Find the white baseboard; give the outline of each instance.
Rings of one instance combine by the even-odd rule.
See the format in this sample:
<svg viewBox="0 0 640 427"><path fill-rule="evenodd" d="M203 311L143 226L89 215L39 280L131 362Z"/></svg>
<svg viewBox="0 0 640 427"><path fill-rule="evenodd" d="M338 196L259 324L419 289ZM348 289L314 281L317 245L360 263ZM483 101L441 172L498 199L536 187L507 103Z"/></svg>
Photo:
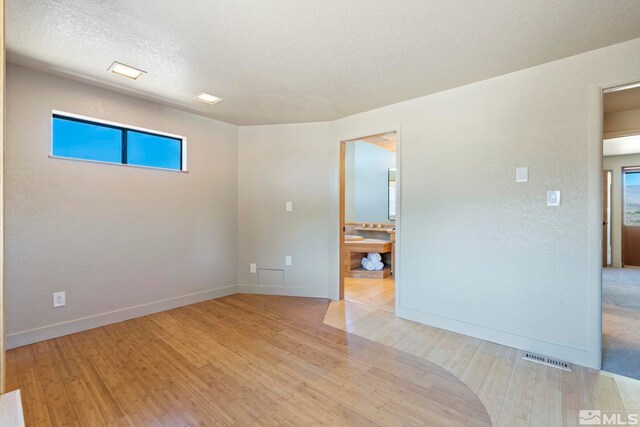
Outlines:
<svg viewBox="0 0 640 427"><path fill-rule="evenodd" d="M214 289L149 303L82 318L6 335L6 347L10 349L94 328L138 317L183 306L238 293L238 285L234 285L223 288Z"/></svg>
<svg viewBox="0 0 640 427"><path fill-rule="evenodd" d="M582 349L574 348L552 343L493 329L478 325L458 321L406 308L396 306L396 316L402 318L438 328L443 329L525 351L529 351L556 358L595 369L600 369L594 362L589 352Z"/></svg>
<svg viewBox="0 0 640 427"><path fill-rule="evenodd" d="M6 336L6 348L10 349L103 326L183 306L238 293L249 293L254 294L327 298L327 291L322 289L303 287L286 287L247 285L233 285L224 288L214 289L164 300L152 302L109 312L63 322L10 334Z"/></svg>
<svg viewBox="0 0 640 427"><path fill-rule="evenodd" d="M244 293L266 295L292 296L305 297L328 298L327 291L326 289L321 289L309 287L297 287L275 286L249 285L238 284L238 293Z"/></svg>

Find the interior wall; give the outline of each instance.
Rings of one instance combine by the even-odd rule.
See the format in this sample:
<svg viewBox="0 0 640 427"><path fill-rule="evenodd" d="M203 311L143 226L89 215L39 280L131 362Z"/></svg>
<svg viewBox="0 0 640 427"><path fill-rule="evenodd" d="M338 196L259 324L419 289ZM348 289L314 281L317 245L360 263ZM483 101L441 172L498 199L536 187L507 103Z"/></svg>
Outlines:
<svg viewBox="0 0 640 427"><path fill-rule="evenodd" d="M640 39L327 123L246 127L240 128L68 80L13 66L9 68L6 157L6 240L7 330L14 345L26 336L44 338L52 329L72 331L77 319L85 326L95 321L96 313L111 313L110 321L159 301L170 301L164 306L239 290L296 295L337 297L338 291L339 244L338 239L339 141L395 130L400 130L398 158L400 193L398 244L399 265L396 315L406 318L593 367L600 366L601 321L600 317L601 143L601 88L640 80ZM51 109L56 109L188 136L189 140L189 174L177 173L48 158ZM280 286L261 284L248 266L255 262L259 269L283 272ZM562 190L562 205L554 209L545 205L546 190ZM67 308L51 309L51 292L67 290ZM516 166L530 167L530 182L517 184L514 174ZM293 202L293 212L285 212L285 201ZM285 266L285 255L292 256L292 266Z"/></svg>
<svg viewBox="0 0 640 427"><path fill-rule="evenodd" d="M640 154L629 154L631 155L611 156L607 156L603 158L603 170L612 170L611 205L611 242L612 266L618 268L622 267L622 261L621 257L622 247L621 243L622 221L622 167L640 166Z"/></svg>
<svg viewBox="0 0 640 427"><path fill-rule="evenodd" d="M329 126L325 123L314 124L241 127L239 131L239 222L238 227L239 255L238 274L240 291L247 292L304 296L328 297L331 282L335 277L327 267L327 258L332 248L330 221L339 213L330 209L330 201L337 192L337 182L329 183L338 169L331 167L332 141L328 133ZM250 263L257 263L257 273L250 273ZM292 256L292 266L285 265L285 256ZM293 211L286 212L286 202L292 202ZM276 280L263 280L276 274Z"/></svg>
<svg viewBox="0 0 640 427"><path fill-rule="evenodd" d="M347 142L345 157L345 222L364 222L393 223L388 217L388 170L395 167L396 153L363 141Z"/></svg>
<svg viewBox="0 0 640 427"><path fill-rule="evenodd" d="M400 243L400 281L396 312L399 316L519 348L531 350L592 367L600 367L601 319L600 289L601 177L601 88L640 79L640 63L635 59L640 48L640 39L624 43L340 120L336 123L338 135L354 133L354 128L388 122L401 124L401 175L402 189ZM546 191L561 190L561 207L546 207ZM529 166L529 183L515 182L515 168Z"/></svg>
<svg viewBox="0 0 640 427"><path fill-rule="evenodd" d="M126 318L235 292L237 281L237 127L74 81L15 66L9 66L7 76L7 123L5 185L6 229L6 326L9 346L15 346ZM185 136L187 136L188 173L175 172L50 158L51 115L53 109ZM66 307L52 309L52 292L66 291Z"/></svg>
<svg viewBox="0 0 640 427"><path fill-rule="evenodd" d="M4 0L0 0L0 222L3 226L0 229L0 336L0 394L5 393L5 308L6 304L4 280L4 180L4 155L5 133L5 88L6 84L5 71L5 51L4 28Z"/></svg>
<svg viewBox="0 0 640 427"><path fill-rule="evenodd" d="M356 215L355 211L356 209L356 202L355 197L356 193L355 188L355 156L356 142L345 143L345 164L344 168L345 174L344 181L345 189L344 194L345 200L344 204L345 216L345 221L350 222L355 221Z"/></svg>
<svg viewBox="0 0 640 427"><path fill-rule="evenodd" d="M639 39L331 122L327 136L317 134L317 124L269 127L249 127L240 129L240 168L258 167L257 175L265 169L256 163L257 152L263 165L279 164L286 147L300 145L309 134L323 152L311 161L312 168L296 168L282 188L275 191L280 204L290 192L309 194L308 181L318 196L313 207L322 213L322 220L314 222L314 235L320 236L309 253L314 263L330 269L330 296L337 298L339 254L338 190L339 141L396 129L401 131L398 155L401 193L398 240L399 270L396 312L398 316L596 368L600 366L601 318L600 286L601 180L601 145L602 131L601 88L640 80L640 64L636 59L640 50ZM240 207L243 223L255 222L266 228L270 223L261 210ZM263 196L245 191L258 180L240 176L240 187L245 201ZM546 207L546 191L561 190L561 207ZM531 178L527 184L515 182L515 168L528 165ZM271 250L272 241L256 240L251 258ZM260 142L268 142L269 149L252 147Z"/></svg>

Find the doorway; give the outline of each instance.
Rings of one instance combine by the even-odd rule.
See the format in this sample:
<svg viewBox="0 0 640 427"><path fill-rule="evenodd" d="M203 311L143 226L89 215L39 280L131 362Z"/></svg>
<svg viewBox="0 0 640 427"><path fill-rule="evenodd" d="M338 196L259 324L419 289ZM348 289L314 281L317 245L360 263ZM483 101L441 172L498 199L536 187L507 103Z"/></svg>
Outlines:
<svg viewBox="0 0 640 427"><path fill-rule="evenodd" d="M341 142L340 219L340 298L353 303L393 312L395 308L396 201L397 183L396 151L397 147L397 133L394 131L345 141Z"/></svg>
<svg viewBox="0 0 640 427"><path fill-rule="evenodd" d="M640 166L624 167L621 172L622 182L622 234L622 246L621 261L623 267L640 267Z"/></svg>
<svg viewBox="0 0 640 427"><path fill-rule="evenodd" d="M602 299L602 369L611 372L640 380L640 86L627 89L606 90L603 97L603 196Z"/></svg>

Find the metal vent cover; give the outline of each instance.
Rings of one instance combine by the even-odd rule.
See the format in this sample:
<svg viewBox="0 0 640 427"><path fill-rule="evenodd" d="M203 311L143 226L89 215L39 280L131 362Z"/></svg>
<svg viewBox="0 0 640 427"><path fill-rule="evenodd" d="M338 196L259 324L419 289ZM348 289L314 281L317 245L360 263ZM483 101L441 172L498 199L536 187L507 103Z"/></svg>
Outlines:
<svg viewBox="0 0 640 427"><path fill-rule="evenodd" d="M568 362L529 352L525 352L522 358L526 360L534 362L548 366L560 369L570 372L572 372L571 364Z"/></svg>

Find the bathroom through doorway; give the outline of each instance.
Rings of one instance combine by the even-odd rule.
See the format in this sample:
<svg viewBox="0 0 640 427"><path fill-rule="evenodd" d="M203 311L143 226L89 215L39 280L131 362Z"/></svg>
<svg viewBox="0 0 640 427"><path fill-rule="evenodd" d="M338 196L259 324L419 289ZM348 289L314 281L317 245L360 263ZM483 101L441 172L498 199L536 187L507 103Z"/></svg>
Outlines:
<svg viewBox="0 0 640 427"><path fill-rule="evenodd" d="M344 299L350 302L374 307L394 312L395 303L396 195L397 184L396 151L397 145L396 132L389 132L342 142L341 157L342 170L341 189L341 264Z"/></svg>

